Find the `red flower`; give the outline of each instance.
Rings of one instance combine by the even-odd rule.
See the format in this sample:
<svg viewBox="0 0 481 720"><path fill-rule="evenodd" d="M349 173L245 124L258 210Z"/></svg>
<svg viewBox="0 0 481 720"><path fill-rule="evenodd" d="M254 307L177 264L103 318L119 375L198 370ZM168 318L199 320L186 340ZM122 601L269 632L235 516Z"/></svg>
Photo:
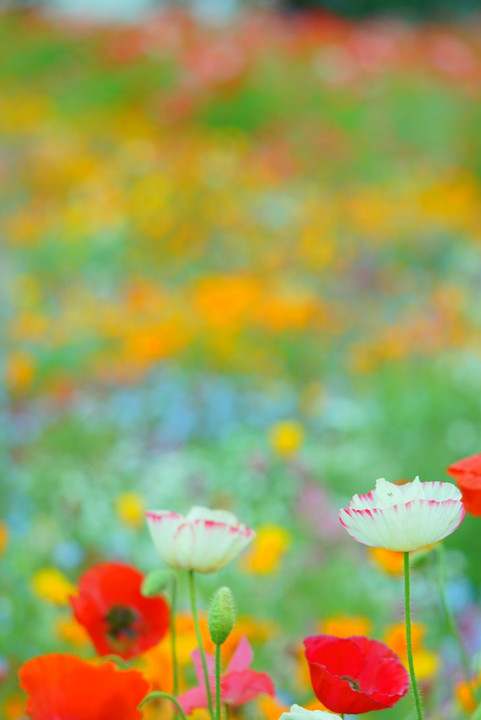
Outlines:
<svg viewBox="0 0 481 720"><path fill-rule="evenodd" d="M383 643L360 636L342 638L326 635L320 635L304 639L306 649L305 654L309 667L313 689L318 699L332 712L344 714L358 714L392 707L407 693L409 686L409 678L406 670L397 655Z"/></svg>
<svg viewBox="0 0 481 720"><path fill-rule="evenodd" d="M474 516L481 517L481 454L467 457L453 464L447 468L447 472L455 479L461 491L464 504L467 512Z"/></svg>
<svg viewBox="0 0 481 720"><path fill-rule="evenodd" d="M49 654L34 658L26 662L19 670L20 685L29 695L26 710L27 715L34 720L121 720L140 720L142 715L137 706L149 691L149 685L139 672L134 670L122 671L117 669L113 663L105 663L98 667L69 654Z"/></svg>
<svg viewBox="0 0 481 720"><path fill-rule="evenodd" d="M268 674L254 671L249 668L253 658L253 652L247 639L244 635L240 640L234 652L226 671L221 677L221 702L228 705L238 706L249 702L261 694L274 695L274 686ZM203 671L199 650L197 648L192 654L196 673L199 684L181 695L178 700L185 714L190 715L195 708L207 708L208 704ZM206 658L211 690L214 697L215 691L214 657L206 653Z"/></svg>
<svg viewBox="0 0 481 720"><path fill-rule="evenodd" d="M70 599L76 619L87 631L99 655L116 654L124 658L133 657L156 645L166 634L169 624L169 611L167 603L162 597L146 598L141 594L142 574L131 566L112 563L103 563L90 568L80 579L78 596Z"/></svg>

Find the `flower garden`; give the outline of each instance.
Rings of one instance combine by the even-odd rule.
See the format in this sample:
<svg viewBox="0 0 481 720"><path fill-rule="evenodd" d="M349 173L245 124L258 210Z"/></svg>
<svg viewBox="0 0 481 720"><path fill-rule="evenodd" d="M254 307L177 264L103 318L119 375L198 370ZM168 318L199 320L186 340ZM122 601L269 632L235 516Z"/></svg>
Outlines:
<svg viewBox="0 0 481 720"><path fill-rule="evenodd" d="M456 720L481 718L481 459L481 133L481 38L479 21L412 24L393 19L350 21L325 13L285 14L249 9L225 23L208 23L181 9L166 9L145 21L128 24L83 22L33 11L4 13L0 27L0 147L2 263L0 274L3 368L0 521L0 717L6 720L325 720L329 717L404 720Z"/></svg>

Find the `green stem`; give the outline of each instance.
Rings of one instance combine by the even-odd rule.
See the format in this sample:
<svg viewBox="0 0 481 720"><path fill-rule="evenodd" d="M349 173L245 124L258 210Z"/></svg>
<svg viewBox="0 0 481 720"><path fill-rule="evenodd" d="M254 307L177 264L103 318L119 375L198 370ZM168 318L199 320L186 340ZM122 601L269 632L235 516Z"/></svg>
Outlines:
<svg viewBox="0 0 481 720"><path fill-rule="evenodd" d="M182 719L183 720L187 720L182 708L176 699L171 695L167 693L158 691L153 691L146 696L140 703L138 706L139 709L145 704L149 701L155 699L167 699L171 701L175 706Z"/></svg>
<svg viewBox="0 0 481 720"><path fill-rule="evenodd" d="M221 675L221 645L217 643L215 651L215 669L216 691L216 720L221 720L221 685L220 681Z"/></svg>
<svg viewBox="0 0 481 720"><path fill-rule="evenodd" d="M411 680L411 686L414 697L418 720L423 720L421 701L414 668L412 645L411 622L410 597L410 581L409 552L404 552L404 574L405 596L405 616L406 634L408 661Z"/></svg>
<svg viewBox="0 0 481 720"><path fill-rule="evenodd" d="M101 663L106 662L114 662L119 668L124 669L129 669L128 663L121 657L115 654L107 654L109 655L102 656L100 660Z"/></svg>
<svg viewBox="0 0 481 720"><path fill-rule="evenodd" d="M461 662L465 682L469 685L472 683L471 676L470 662L462 639L447 601L444 588L445 582L445 554L443 545L439 544L436 548L438 556L438 579L441 603L446 619L449 630L457 642L460 650Z"/></svg>
<svg viewBox="0 0 481 720"><path fill-rule="evenodd" d="M190 596L192 612L199 650L201 658L203 669L208 705L209 712L211 716L212 720L215 720L212 700L212 696L206 659L201 636L198 618L196 597L195 586L194 573L193 569L188 571L189 580Z"/></svg>
<svg viewBox="0 0 481 720"><path fill-rule="evenodd" d="M171 586L171 600L170 623L171 649L173 672L173 692L174 696L178 696L178 665L176 647L176 640L175 617L176 610L177 588L177 580L174 574L172 575Z"/></svg>

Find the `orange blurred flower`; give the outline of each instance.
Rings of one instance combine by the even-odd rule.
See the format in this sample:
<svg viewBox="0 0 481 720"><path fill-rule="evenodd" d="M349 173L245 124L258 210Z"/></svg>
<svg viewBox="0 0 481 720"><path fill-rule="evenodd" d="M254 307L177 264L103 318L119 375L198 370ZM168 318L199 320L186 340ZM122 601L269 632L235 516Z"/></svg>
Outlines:
<svg viewBox="0 0 481 720"><path fill-rule="evenodd" d="M481 687L481 671L473 681L472 687L465 682L459 682L455 687L455 694L465 712L470 714L474 712L478 706L478 702L475 697L475 692Z"/></svg>
<svg viewBox="0 0 481 720"><path fill-rule="evenodd" d="M398 552L382 548L377 548L369 547L368 552L370 557L373 562L387 573L391 575L402 575L404 571L404 556L402 552Z"/></svg>
<svg viewBox="0 0 481 720"><path fill-rule="evenodd" d="M425 625L419 623L412 623L412 643L414 660L417 678L421 681L431 679L437 673L440 664L439 657L434 653L424 647L423 641L426 631ZM383 640L401 659L405 666L408 667L406 633L404 621L388 627L384 635Z"/></svg>
<svg viewBox="0 0 481 720"><path fill-rule="evenodd" d="M290 534L282 527L278 525L265 525L257 528L255 537L250 547L240 560L240 566L243 571L250 574L269 574L277 572L280 568L281 562L290 544L291 540Z"/></svg>
<svg viewBox="0 0 481 720"><path fill-rule="evenodd" d="M353 636L369 636L372 628L372 623L370 619L364 616L354 616L343 614L338 614L329 618L319 621L316 626L316 630L321 634L331 635L336 637L345 638Z"/></svg>
<svg viewBox="0 0 481 720"><path fill-rule="evenodd" d="M33 381L35 373L35 368L33 360L30 355L24 352L15 352L7 356L5 370L5 382L8 389L13 392L20 392L29 388Z"/></svg>

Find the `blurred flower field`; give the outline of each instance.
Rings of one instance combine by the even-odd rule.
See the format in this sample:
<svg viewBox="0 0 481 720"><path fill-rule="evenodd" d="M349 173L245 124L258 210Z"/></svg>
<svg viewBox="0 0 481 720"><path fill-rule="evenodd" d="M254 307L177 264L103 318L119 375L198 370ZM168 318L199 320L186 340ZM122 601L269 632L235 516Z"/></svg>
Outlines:
<svg viewBox="0 0 481 720"><path fill-rule="evenodd" d="M232 510L258 532L251 546L218 575L233 591L240 612L227 654L246 636L256 652L253 667L270 673L276 697L262 697L233 717L277 719L291 702L317 708L299 638L318 632L339 636L366 635L384 642L406 662L402 596L402 557L353 543L338 523L337 511L353 493L368 491L377 477L447 481L446 466L481 449L481 24L412 26L394 19L353 24L327 14L284 15L250 10L226 25L208 25L179 10L167 10L136 25L102 25L28 13L3 15L0 31L0 175L3 187L0 285L5 391L2 397L2 472L0 506L0 716L12 720L24 718L24 696L18 688L17 669L30 656L59 650L88 658L94 654L83 627L73 619L69 601L84 570L103 561L129 562L146 574L160 563L145 526L144 510L157 506L184 512L193 504ZM414 654L426 708L433 720L464 718L472 700L461 683L460 657L438 601L436 554L422 554L413 568ZM446 543L448 600L472 657L481 652L479 518L469 517ZM165 640L135 661L161 690L170 688L172 669ZM196 640L182 587L177 626L180 666L190 680ZM203 611L219 581L208 574L197 583ZM394 710L376 712L378 717L408 720L411 704L403 699ZM145 707L144 718L171 717L170 710ZM208 643L205 611L200 627Z"/></svg>

